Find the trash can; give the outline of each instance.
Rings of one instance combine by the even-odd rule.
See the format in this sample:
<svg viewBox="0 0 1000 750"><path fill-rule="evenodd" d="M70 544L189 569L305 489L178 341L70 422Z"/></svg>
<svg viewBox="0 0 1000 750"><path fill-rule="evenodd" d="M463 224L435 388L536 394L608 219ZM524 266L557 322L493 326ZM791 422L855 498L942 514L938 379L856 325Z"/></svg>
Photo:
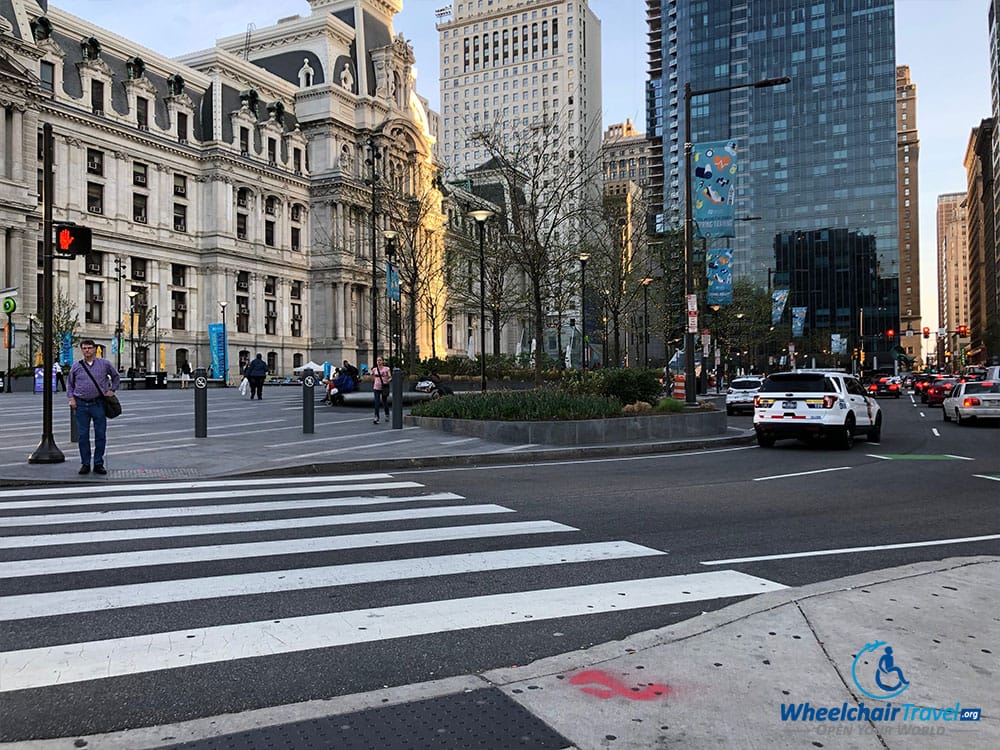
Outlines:
<svg viewBox="0 0 1000 750"><path fill-rule="evenodd" d="M156 387L159 389L167 389L167 371L158 371L156 374Z"/></svg>
<svg viewBox="0 0 1000 750"><path fill-rule="evenodd" d="M155 374L146 374L144 377L145 389L149 390L157 388L157 379Z"/></svg>

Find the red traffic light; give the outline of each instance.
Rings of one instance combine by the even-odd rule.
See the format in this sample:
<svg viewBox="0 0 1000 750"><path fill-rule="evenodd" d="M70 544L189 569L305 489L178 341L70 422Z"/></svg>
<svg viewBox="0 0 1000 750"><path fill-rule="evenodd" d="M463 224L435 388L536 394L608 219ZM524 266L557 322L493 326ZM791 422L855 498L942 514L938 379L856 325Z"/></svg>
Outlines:
<svg viewBox="0 0 1000 750"><path fill-rule="evenodd" d="M926 326L922 328L923 337L925 338L929 338L930 332L930 328Z"/></svg>
<svg viewBox="0 0 1000 750"><path fill-rule="evenodd" d="M968 329L968 327L964 325L959 325L957 329L958 334L963 337L967 335Z"/></svg>
<svg viewBox="0 0 1000 750"><path fill-rule="evenodd" d="M56 248L58 253L70 256L84 255L90 252L92 248L92 234L90 228L73 224L60 224L55 226L56 238Z"/></svg>
<svg viewBox="0 0 1000 750"><path fill-rule="evenodd" d="M895 330L893 329L888 329L887 332L887 336L891 339L895 334Z"/></svg>

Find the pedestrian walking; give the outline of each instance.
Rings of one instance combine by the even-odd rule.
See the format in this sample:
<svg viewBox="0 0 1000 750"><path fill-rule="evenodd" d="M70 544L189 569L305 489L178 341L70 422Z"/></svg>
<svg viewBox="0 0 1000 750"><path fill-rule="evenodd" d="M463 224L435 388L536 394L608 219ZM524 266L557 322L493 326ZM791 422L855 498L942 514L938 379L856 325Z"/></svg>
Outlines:
<svg viewBox="0 0 1000 750"><path fill-rule="evenodd" d="M188 389L191 378L191 367L189 361L185 360L182 364L180 373L181 389Z"/></svg>
<svg viewBox="0 0 1000 750"><path fill-rule="evenodd" d="M372 370L374 402L374 423L379 425L380 417L380 404L384 411L387 422L389 417L389 408L388 403L389 389L392 376L390 369L384 365L384 361L382 357L377 357L376 365Z"/></svg>
<svg viewBox="0 0 1000 750"><path fill-rule="evenodd" d="M61 365L58 363L53 363L53 371L55 386L53 390L58 392L60 384L64 392L67 390L63 371Z"/></svg>
<svg viewBox="0 0 1000 750"><path fill-rule="evenodd" d="M120 385L120 374L108 360L96 356L97 350L95 342L89 338L81 342L82 360L74 363L69 373L67 393L69 406L74 409L78 430L81 467L78 473L82 475L90 473L92 458L94 474L106 475L105 460L107 421L104 409L104 396L112 396ZM91 453L90 432L92 422L94 434L93 457Z"/></svg>
<svg viewBox="0 0 1000 750"><path fill-rule="evenodd" d="M250 399L253 400L255 394L258 400L262 400L262 388L268 371L267 364L263 361L261 353L257 353L255 359L250 362L247 366L244 373L249 382L250 388Z"/></svg>

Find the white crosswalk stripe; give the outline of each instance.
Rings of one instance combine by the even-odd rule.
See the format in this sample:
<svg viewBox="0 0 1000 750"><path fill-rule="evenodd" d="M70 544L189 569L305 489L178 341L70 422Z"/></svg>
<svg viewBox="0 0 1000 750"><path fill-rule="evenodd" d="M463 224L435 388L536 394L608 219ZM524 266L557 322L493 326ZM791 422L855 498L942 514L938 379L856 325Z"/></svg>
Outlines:
<svg viewBox="0 0 1000 750"><path fill-rule="evenodd" d="M623 578L621 562L666 558L662 551L623 540L581 541L577 528L546 519L511 520L512 509L497 504L475 503L451 492L420 492L422 485L379 474L261 481L242 491L220 482L178 482L130 488L112 485L101 498L80 487L74 492L25 491L0 499L0 622L17 634L16 644L0 643L0 692L7 693L81 683L97 685L105 680L359 644L430 635L748 595L783 588L780 584L730 570ZM380 586L428 581L430 595L417 600L381 600ZM359 584L353 595L370 598L370 604L338 606L338 590ZM329 534L334 527L357 524L354 533ZM95 637L74 618L100 624ZM333 559L349 550L360 556L356 562ZM532 571L540 571L525 590L517 590ZM297 597L310 597L309 605L296 610ZM617 574L602 574L618 562Z"/></svg>

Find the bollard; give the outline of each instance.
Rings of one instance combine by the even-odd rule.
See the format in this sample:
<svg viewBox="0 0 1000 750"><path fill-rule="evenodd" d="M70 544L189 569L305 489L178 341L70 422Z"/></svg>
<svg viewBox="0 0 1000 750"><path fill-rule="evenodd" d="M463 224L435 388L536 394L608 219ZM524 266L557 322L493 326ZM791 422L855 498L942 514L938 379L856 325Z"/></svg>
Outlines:
<svg viewBox="0 0 1000 750"><path fill-rule="evenodd" d="M207 438L207 392L208 380L206 368L197 368L194 372L194 384L195 438Z"/></svg>
<svg viewBox="0 0 1000 750"><path fill-rule="evenodd" d="M70 407L69 411L70 415L70 441L74 443L79 443L79 431L74 408Z"/></svg>
<svg viewBox="0 0 1000 750"><path fill-rule="evenodd" d="M392 371L391 388L392 422L391 429L402 429L403 403L403 391L402 374L401 369L397 367Z"/></svg>
<svg viewBox="0 0 1000 750"><path fill-rule="evenodd" d="M315 406L314 397L315 375L311 369L306 369L303 371L302 384L303 412L303 434L314 434L314 408Z"/></svg>

